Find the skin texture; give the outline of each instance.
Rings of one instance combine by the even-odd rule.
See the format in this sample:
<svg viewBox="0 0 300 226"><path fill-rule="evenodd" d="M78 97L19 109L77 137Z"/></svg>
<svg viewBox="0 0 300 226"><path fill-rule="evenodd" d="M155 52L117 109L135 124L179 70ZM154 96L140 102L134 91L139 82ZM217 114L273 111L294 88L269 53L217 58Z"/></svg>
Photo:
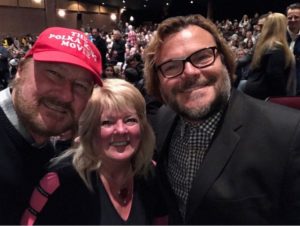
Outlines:
<svg viewBox="0 0 300 226"><path fill-rule="evenodd" d="M140 143L141 131L138 117L135 110L129 110L125 110L122 112L117 112L106 110L102 113L99 131L98 130L99 136L96 137L95 143L95 147L97 147L102 160L105 165L112 164L115 162L120 163L122 162L131 164L130 162L136 151Z"/></svg>
<svg viewBox="0 0 300 226"><path fill-rule="evenodd" d="M190 121L198 121L206 118L220 109L223 104L226 103L229 97L231 88L229 76L227 71L221 60L221 56L217 53L215 62L211 65L205 68L199 69L195 67L189 62L185 62L185 68L182 74L174 78L168 79L164 78L161 74L159 75L160 83L160 91L165 102L177 112ZM203 48L216 46L213 36L205 30L197 26L191 25L177 33L171 35L164 40L158 59L157 66L171 59L186 57Z"/></svg>
<svg viewBox="0 0 300 226"><path fill-rule="evenodd" d="M51 136L58 135L77 126L78 120L91 94L93 86L93 78L91 73L84 69L74 65L68 64L37 62L31 59L18 71L12 93L13 102L18 116L24 125L37 143L43 143Z"/></svg>
<svg viewBox="0 0 300 226"><path fill-rule="evenodd" d="M108 68L107 66L104 72L106 77L109 78L114 78L115 77L114 73L113 68L112 66L108 66Z"/></svg>

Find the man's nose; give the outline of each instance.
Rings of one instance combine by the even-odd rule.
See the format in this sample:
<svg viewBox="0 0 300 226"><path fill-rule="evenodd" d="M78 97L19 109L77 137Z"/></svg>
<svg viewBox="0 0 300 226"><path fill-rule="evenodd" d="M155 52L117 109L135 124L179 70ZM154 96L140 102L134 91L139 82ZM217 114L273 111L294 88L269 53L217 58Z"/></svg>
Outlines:
<svg viewBox="0 0 300 226"><path fill-rule="evenodd" d="M190 62L186 61L188 62L185 62L183 74L183 76L193 76L198 75L200 74L200 70L202 70L196 67Z"/></svg>
<svg viewBox="0 0 300 226"><path fill-rule="evenodd" d="M62 101L67 102L72 102L74 99L74 92L72 82L68 81L65 81L63 85L62 84L62 88L60 96Z"/></svg>

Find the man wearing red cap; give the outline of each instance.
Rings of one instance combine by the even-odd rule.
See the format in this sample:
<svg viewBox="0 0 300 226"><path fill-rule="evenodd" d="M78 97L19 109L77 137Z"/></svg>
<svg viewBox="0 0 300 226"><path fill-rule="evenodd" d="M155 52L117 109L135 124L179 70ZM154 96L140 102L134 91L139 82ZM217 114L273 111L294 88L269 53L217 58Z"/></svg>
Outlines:
<svg viewBox="0 0 300 226"><path fill-rule="evenodd" d="M84 33L77 30L57 27L47 28L42 32L32 48L21 62L15 79L10 87L0 92L0 209L0 224L19 224L20 217L27 205L29 198L34 187L44 173L45 166L54 153L52 146L48 139L52 136L56 136L66 131L71 130L77 127L78 120L90 97L95 83L102 85L100 75L102 70L100 53L97 49L89 40Z"/></svg>

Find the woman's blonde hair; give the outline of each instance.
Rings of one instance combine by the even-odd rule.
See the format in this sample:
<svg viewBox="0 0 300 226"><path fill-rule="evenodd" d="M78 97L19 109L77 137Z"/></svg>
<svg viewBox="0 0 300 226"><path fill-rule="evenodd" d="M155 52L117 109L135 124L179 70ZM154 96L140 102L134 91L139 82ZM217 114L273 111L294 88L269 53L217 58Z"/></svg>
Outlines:
<svg viewBox="0 0 300 226"><path fill-rule="evenodd" d="M72 148L68 150L63 154L54 160L54 165L67 157L72 156L72 162L76 170L87 186L92 190L91 177L90 179L91 172L99 169L101 164L101 158L96 150L101 147L95 147L94 142L95 137L99 134L101 116L103 111L108 110L114 112L122 112L127 109L134 109L138 115L141 131L141 140L138 148L131 162L133 170L135 175L146 175L151 164L151 162L155 145L155 139L153 131L147 120L145 103L144 98L138 90L131 84L121 79L107 79L103 81L103 87L96 87L79 121L79 137L80 141L78 145L75 144Z"/></svg>
<svg viewBox="0 0 300 226"><path fill-rule="evenodd" d="M265 21L263 25L262 31L255 46L255 48L252 62L251 63L251 68L254 69L259 67L261 63L262 56L268 51L272 49L278 48L282 48L285 54L285 67L287 68L292 65L293 61L294 61L294 57L289 47L286 36L287 28L287 19L285 15L280 13L272 13L267 16Z"/></svg>

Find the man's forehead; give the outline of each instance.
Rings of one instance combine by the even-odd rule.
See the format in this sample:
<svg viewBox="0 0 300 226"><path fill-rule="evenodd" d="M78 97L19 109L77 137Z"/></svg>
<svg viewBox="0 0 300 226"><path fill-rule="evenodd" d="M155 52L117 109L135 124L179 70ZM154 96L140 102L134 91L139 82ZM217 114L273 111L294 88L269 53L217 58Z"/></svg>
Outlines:
<svg viewBox="0 0 300 226"><path fill-rule="evenodd" d="M289 9L287 13L289 15L295 14L300 15L300 7L299 9L297 8L293 9Z"/></svg>
<svg viewBox="0 0 300 226"><path fill-rule="evenodd" d="M47 69L57 70L57 72L61 72L62 73L67 77L71 77L77 79L88 81L92 81L94 80L94 76L91 73L91 72L86 69L79 66L67 63L60 63L48 62L34 61L34 65L36 68ZM75 73L70 73L70 72L74 72Z"/></svg>

